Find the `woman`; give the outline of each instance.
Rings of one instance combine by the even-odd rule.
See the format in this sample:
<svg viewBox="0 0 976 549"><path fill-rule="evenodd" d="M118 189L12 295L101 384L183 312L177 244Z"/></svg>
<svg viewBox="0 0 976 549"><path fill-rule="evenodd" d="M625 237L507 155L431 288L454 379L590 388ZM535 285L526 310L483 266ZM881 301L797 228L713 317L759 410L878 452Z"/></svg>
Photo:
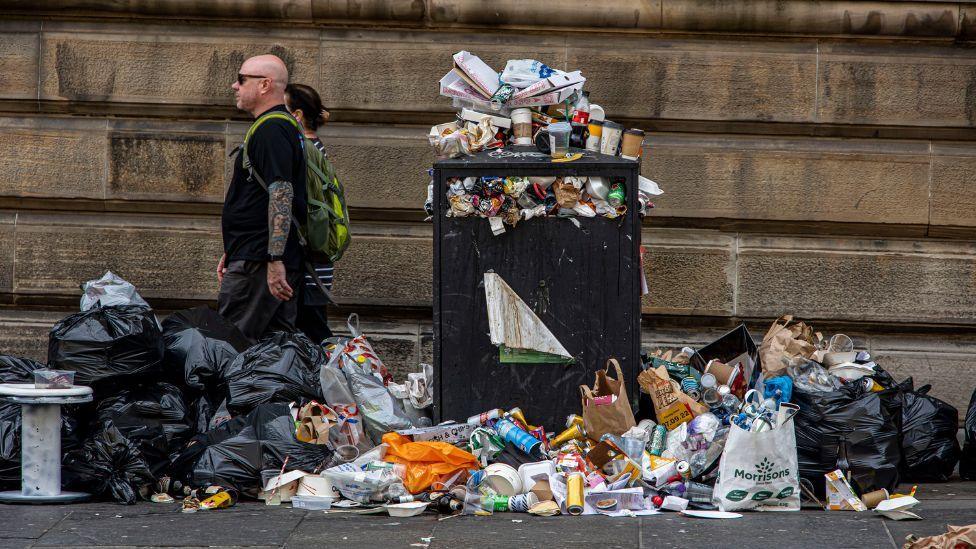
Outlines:
<svg viewBox="0 0 976 549"><path fill-rule="evenodd" d="M322 284L331 292L334 272L332 264L313 264L315 273L305 273L302 295L299 305L296 326L312 340L319 343L332 336L327 320L327 310L328 300L312 277L316 276ZM285 90L286 107L301 125L304 134L323 155L327 156L324 146L315 132L329 119L329 113L323 106L319 95L312 87L300 84L288 84Z"/></svg>

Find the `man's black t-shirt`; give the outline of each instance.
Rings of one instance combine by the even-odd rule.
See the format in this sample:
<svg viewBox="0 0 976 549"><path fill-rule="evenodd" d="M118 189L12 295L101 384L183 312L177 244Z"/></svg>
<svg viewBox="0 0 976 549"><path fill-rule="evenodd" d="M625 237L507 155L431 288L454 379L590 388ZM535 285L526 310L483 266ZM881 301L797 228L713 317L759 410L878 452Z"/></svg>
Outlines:
<svg viewBox="0 0 976 549"><path fill-rule="evenodd" d="M269 193L255 180L248 181L249 172L243 168L243 153L238 153L235 160L232 180L224 202L222 214L222 237L228 262L236 260L267 261L269 229L268 214ZM293 210L297 219L303 220L306 214L306 171L301 132L287 120L273 118L262 122L250 139L248 145L248 154L254 168L268 186L279 180L291 182L294 191ZM302 254L297 235L297 227L292 223L285 249L283 261L287 269L294 270L300 266ZM288 113L284 105L279 105L265 112L278 111Z"/></svg>

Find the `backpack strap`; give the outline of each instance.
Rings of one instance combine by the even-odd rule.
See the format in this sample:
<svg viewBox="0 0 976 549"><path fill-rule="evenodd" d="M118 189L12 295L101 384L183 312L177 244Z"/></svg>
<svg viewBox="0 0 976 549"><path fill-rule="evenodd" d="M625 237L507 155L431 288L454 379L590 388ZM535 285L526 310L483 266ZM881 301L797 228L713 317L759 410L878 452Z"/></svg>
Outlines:
<svg viewBox="0 0 976 549"><path fill-rule="evenodd" d="M268 193L268 186L262 177L253 167L248 154L248 144L250 139L262 123L273 118L287 120L298 130L302 140L303 157L307 159L307 155L304 145L304 137L301 133L299 124L291 115L280 112L273 112L262 115L254 122L246 133L244 143L238 148L242 153L242 167L248 171L250 178L257 182ZM325 295L329 302L336 304L332 294L319 279L313 266L306 260L304 265L317 287ZM307 249L308 244L301 230L301 224L292 210L290 213L292 222L295 226L297 237L301 246ZM304 279L300 277L300 283L304 284Z"/></svg>

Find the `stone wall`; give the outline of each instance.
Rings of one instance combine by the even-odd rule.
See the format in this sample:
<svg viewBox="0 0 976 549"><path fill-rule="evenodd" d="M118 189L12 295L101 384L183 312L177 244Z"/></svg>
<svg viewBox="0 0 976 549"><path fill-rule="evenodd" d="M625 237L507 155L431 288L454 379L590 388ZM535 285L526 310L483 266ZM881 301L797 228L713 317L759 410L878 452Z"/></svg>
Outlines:
<svg viewBox="0 0 976 549"><path fill-rule="evenodd" d="M337 271L336 291L344 304L338 314L362 310L383 357L401 373L431 356L431 226L422 222L427 168L433 160L424 136L430 125L451 118L450 101L437 95L437 81L448 70L451 53L467 48L499 69L507 58L537 58L559 68L583 70L594 101L605 107L610 117L650 131L643 171L667 190L643 229L651 294L643 300L647 344L702 343L743 320L760 336L770 321L784 312L799 315L825 331L844 330L897 373L935 384L934 393L963 408L974 384L976 336L976 50L971 49L976 10L970 2L739 1L675 0L564 2L560 10L527 7L525 2L464 0L371 1L305 0L128 0L124 1L0 0L0 351L45 358L47 328L77 303L79 283L110 269L136 284L148 300L163 311L215 298L220 206L229 170L228 152L239 142L248 123L233 107L230 85L243 58L270 51L284 58L296 80L319 88L334 117L322 134L346 183L353 213L355 242Z"/></svg>

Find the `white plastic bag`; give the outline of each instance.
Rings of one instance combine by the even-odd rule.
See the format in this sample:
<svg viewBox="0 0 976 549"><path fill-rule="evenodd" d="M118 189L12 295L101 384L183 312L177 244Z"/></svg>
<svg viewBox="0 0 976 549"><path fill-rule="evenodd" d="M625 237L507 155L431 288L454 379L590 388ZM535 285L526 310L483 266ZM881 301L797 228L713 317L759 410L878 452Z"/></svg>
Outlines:
<svg viewBox="0 0 976 549"><path fill-rule="evenodd" d="M563 71L549 67L542 62L530 59L508 60L500 78L502 82L509 84L518 89L523 89L531 85L540 80L556 74L564 74Z"/></svg>
<svg viewBox="0 0 976 549"><path fill-rule="evenodd" d="M778 428L761 432L746 431L733 423L720 460L719 475L713 494L713 501L722 511L753 510L799 511L801 505L795 431L792 421Z"/></svg>
<svg viewBox="0 0 976 549"><path fill-rule="evenodd" d="M357 314L351 314L347 322L352 338L332 338L326 343L335 347L330 350L329 360L320 372L320 381L326 402L336 411L347 416L347 424L352 422L356 429L356 435L360 437L356 443L349 441L362 449L372 447L364 433L378 445L384 433L401 429L407 429L413 426L400 404L386 387L391 377L379 357L359 329Z"/></svg>
<svg viewBox="0 0 976 549"><path fill-rule="evenodd" d="M82 312L90 310L98 306L106 307L124 305L138 305L149 307L148 303L143 300L133 285L110 271L106 272L100 279L87 281L82 286L83 295L79 306Z"/></svg>

